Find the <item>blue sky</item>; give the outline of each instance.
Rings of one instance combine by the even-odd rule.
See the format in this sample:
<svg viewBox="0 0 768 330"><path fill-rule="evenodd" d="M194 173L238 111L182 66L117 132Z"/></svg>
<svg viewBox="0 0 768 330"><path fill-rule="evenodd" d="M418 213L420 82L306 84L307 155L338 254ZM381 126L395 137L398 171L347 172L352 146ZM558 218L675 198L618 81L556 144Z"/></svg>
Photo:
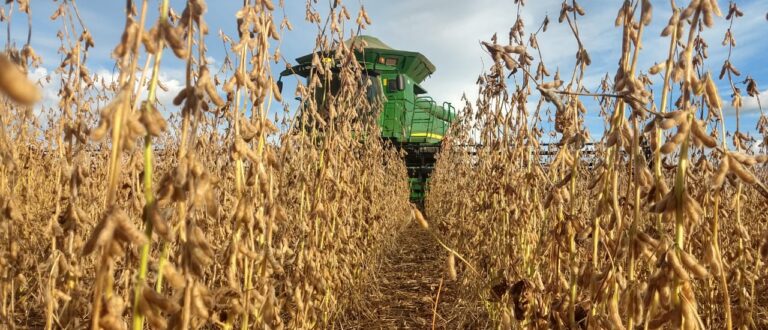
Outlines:
<svg viewBox="0 0 768 330"><path fill-rule="evenodd" d="M459 103L464 92L472 101L476 94L475 80L489 62L479 43L497 33L503 41L515 19L516 9L513 0L387 0L344 1L354 18L363 3L374 23L364 33L377 36L392 47L422 52L436 65L438 71L423 84L436 99ZM620 30L612 25L621 0L591 0L581 2L588 14L578 20L583 41L593 61L587 72L586 87L594 90L606 72L614 73L619 56ZM731 61L743 72L742 78L748 74L755 78L761 88L764 104L768 102L768 44L764 40L768 27L765 16L768 11L768 1L762 0L736 1L745 14L736 21L733 31L738 43ZM124 24L124 1L81 0L76 2L97 46L90 51L89 67L92 71L108 76L114 70L114 62L110 57L111 50L119 40ZM556 24L561 0L529 0L522 13L527 32L535 31L547 14L552 22L547 32L539 35L539 43L547 66L552 73L558 68L569 73L575 60L576 42L566 24ZM45 76L59 61L57 31L61 24L48 19L60 3L50 0L32 1L32 18L33 26L32 45L43 58L44 64L34 75ZM216 70L224 57L224 48L218 37L218 30L236 38L234 16L242 2L238 0L209 0L206 16L211 32L207 37L208 53ZM309 52L313 48L316 27L304 21L305 0L285 0L285 13L295 29L285 33L280 48L284 57L291 60ZM658 37L671 13L668 0L654 0L654 20L647 30L644 48L639 59L639 68L645 70L665 58L668 48L668 39ZM728 52L720 43L728 24L721 18L716 18L716 27L703 33L709 45L708 68L716 75ZM171 90L160 95L160 100L170 106L170 100L183 83L183 62L172 56L164 56L161 78ZM756 100L745 96L741 126L753 130L759 114ZM26 41L26 18L15 12L12 24L12 42L19 46ZM587 124L595 138L601 135L603 125L595 108L587 114ZM726 82L718 82L726 104L731 102ZM732 130L736 123L732 109L727 109L727 126ZM156 18L157 1L150 1L149 22ZM184 6L184 0L171 0L171 7L180 13ZM283 94L291 96L293 88L288 80ZM55 87L45 91L47 98L55 99ZM282 63L273 66L275 74L285 67ZM319 8L327 8L327 0L319 0ZM722 9L727 10L728 2L718 0Z"/></svg>

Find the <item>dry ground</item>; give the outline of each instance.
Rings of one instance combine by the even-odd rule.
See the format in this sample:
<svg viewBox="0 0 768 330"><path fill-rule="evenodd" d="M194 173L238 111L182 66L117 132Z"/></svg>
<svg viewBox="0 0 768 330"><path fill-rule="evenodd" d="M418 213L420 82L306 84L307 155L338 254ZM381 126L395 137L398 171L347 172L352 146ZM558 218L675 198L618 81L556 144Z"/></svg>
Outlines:
<svg viewBox="0 0 768 330"><path fill-rule="evenodd" d="M374 291L378 292L365 297L366 314L354 317L341 326L346 329L432 329L434 316L434 329L451 328L452 316L443 314L443 311L448 311L455 302L455 293L456 287L445 272L446 253L427 231L412 222L399 236L390 250L385 252L382 266L377 276ZM439 303L436 313L434 312L435 302L439 292Z"/></svg>

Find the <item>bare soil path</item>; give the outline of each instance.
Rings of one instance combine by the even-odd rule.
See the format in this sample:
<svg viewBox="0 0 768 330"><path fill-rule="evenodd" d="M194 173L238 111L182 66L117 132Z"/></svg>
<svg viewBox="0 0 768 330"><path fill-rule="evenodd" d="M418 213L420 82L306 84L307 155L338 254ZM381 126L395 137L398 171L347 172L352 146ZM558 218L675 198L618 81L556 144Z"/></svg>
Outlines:
<svg viewBox="0 0 768 330"><path fill-rule="evenodd" d="M385 252L382 266L376 278L379 293L366 297L368 301L369 311L363 319L351 322L344 328L361 329L432 329L434 320L434 329L450 328L450 315L443 315L440 311L447 311L455 299L455 284L449 278L446 272L446 260L447 254L427 231L412 222L400 235L390 251ZM437 298L438 305L435 313L435 302Z"/></svg>

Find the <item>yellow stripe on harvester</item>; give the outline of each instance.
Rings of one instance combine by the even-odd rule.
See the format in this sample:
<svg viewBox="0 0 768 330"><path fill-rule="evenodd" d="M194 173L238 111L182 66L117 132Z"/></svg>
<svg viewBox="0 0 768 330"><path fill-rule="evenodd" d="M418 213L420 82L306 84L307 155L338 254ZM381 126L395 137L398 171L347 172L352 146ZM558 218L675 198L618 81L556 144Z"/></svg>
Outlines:
<svg viewBox="0 0 768 330"><path fill-rule="evenodd" d="M413 133L409 136L414 137L424 137L441 140L442 138L443 140L443 135L436 134L432 133L425 133L427 132L420 133L416 132L418 133Z"/></svg>

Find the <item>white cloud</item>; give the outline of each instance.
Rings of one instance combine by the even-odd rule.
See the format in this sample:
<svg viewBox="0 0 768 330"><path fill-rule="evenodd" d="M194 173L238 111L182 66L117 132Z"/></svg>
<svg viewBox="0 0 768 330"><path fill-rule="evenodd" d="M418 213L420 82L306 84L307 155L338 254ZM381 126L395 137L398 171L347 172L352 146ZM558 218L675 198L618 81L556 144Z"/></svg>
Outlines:
<svg viewBox="0 0 768 330"><path fill-rule="evenodd" d="M157 99L161 106L166 108L167 110L174 106L172 103L173 98L185 87L185 83L176 78L172 78L162 73L159 77L160 82L166 87L167 91L162 90L158 89Z"/></svg>
<svg viewBox="0 0 768 330"><path fill-rule="evenodd" d="M157 92L157 99L161 107L165 107L167 109L173 107L172 100L184 87L185 84L171 74L161 71L158 78L160 82L167 90L166 91L158 87ZM104 69L100 69L95 72L99 82L102 79L108 84L116 82L118 77L118 73ZM147 86L149 82L149 74L145 79L145 85L140 90L139 99L145 99L147 96Z"/></svg>
<svg viewBox="0 0 768 330"><path fill-rule="evenodd" d="M760 141L758 141L754 143L750 146L749 154L765 154L766 150L764 144L764 142Z"/></svg>
<svg viewBox="0 0 768 330"><path fill-rule="evenodd" d="M507 43L509 29L515 23L517 8L512 1L481 0L477 1L452 1L428 0L394 5L390 3L370 3L369 12L375 21L368 32L381 38L393 47L422 52L437 66L437 72L423 84L437 99L445 99L457 104L465 91L471 100L475 98L477 89L474 83L478 75L488 68L491 60L481 47L480 41L489 40L496 33L501 43ZM567 24L557 24L557 18L561 2L554 0L529 2L520 12L528 33L536 31L548 13L551 21L547 33L540 33L538 38L545 62L553 73L557 68L568 69L574 64L577 44ZM590 36L582 40L593 58L593 68L607 67L607 63L615 63L618 57L595 57L615 48L620 32L613 27L614 6L595 6L594 10L589 10L588 16L578 20L582 36ZM398 15L405 12L414 14ZM604 24L608 18L610 24Z"/></svg>
<svg viewBox="0 0 768 330"><path fill-rule="evenodd" d="M514 24L517 14L517 6L511 0L435 0L400 1L361 0L374 22L364 33L376 36L395 48L423 52L436 66L438 71L423 84L437 101L449 101L462 108L461 96L466 93L471 102L476 98L477 87L474 83L478 75L488 67L490 59L478 43L497 33L500 41L506 43L508 30ZM586 74L585 83L587 88L595 89L606 72L613 75L620 55L621 28L615 28L613 22L621 1L611 0L580 1L588 14L577 19L581 37L593 61ZM557 20L562 0L529 0L520 12L528 33L534 32L547 14L551 21L547 33L539 33L539 44L549 70L553 72L559 68L564 79L569 77L575 61L576 42L567 23L558 24ZM762 68L762 53L768 50L768 46L762 40L768 26L764 17L766 8L764 0L746 0L737 2L746 15L737 20L733 30L739 44L732 57L734 64L746 74L752 74L761 86L768 84L768 68ZM116 2L93 3L79 9L97 41L97 47L90 51L89 66L109 68L113 63L109 55L123 28L122 6ZM646 30L643 49L639 58L638 69L645 71L656 62L665 60L669 45L668 39L658 37L671 12L668 0L652 0L654 7L654 21ZM302 22L305 10L303 1L286 1L286 14L297 29L286 34L280 50L286 58L291 59L310 52L314 39L315 25ZM183 88L184 74L179 60L169 56L163 59L161 80L170 91L158 93L159 101L170 111L176 111L170 100ZM719 44L728 25L722 18L716 18L716 28L706 30L703 34L709 44L710 57L707 61L714 71L719 71L719 64L727 57L728 49ZM234 36L234 14L240 5L225 2L209 8L207 16L211 31L223 30ZM45 54L46 66L51 68L55 63L58 42L53 31L35 30L32 44ZM216 33L207 36L210 49L208 63L214 65L220 63L224 57L224 51ZM45 89L46 102L58 100L56 78ZM744 96L745 111L756 110L756 100ZM730 90L726 83L719 83L724 99L728 104ZM93 71L106 78L115 79L114 74L109 69ZM53 11L56 6L40 3L41 12ZM347 1L347 6L355 16L357 1ZM173 8L183 8L183 3L173 1ZM719 2L724 11L728 8L725 0ZM50 24L43 28L54 29L59 25ZM529 101L535 102L535 94ZM324 5L318 4L323 11Z"/></svg>
<svg viewBox="0 0 768 330"><path fill-rule="evenodd" d="M58 93L59 85L55 84L47 69L44 67L38 67L28 73L28 78L32 81L37 83L41 89L42 99L39 106L37 107L38 111L42 109L52 108L58 103Z"/></svg>
<svg viewBox="0 0 768 330"><path fill-rule="evenodd" d="M366 7L373 20L373 25L365 32L378 37L395 48L422 52L437 66L437 72L424 83L424 87L438 100L447 100L461 107L460 97L465 93L473 103L478 91L474 83L480 73L487 68L491 60L478 43L482 40L489 40L494 33L498 34L499 42L507 43L507 35L517 16L517 8L513 1L484 0L466 1L422 0L418 1L366 1ZM580 37L592 60L592 65L587 68L584 86L591 90L596 90L605 74L614 76L621 53L621 28L614 27L614 21L621 2L613 0L594 0L580 3L586 8L586 16L577 18ZM527 2L520 12L527 33L536 32L545 16L549 15L550 23L547 32L538 34L538 40L545 64L552 74L560 68L562 79L569 80L574 66L577 43L568 24L557 22L562 0L539 0ZM768 50L768 46L762 40L768 26L764 19L765 7L763 1L752 0L737 3L746 15L737 19L732 30L738 44L730 59L743 73L742 78L750 73L759 83L768 79L768 71L759 64L763 62L761 54ZM646 27L638 63L638 70L645 72L656 63L666 60L669 49L669 38L659 37L672 13L668 0L653 0L653 20L650 26ZM715 27L704 30L702 35L709 45L706 66L716 77L722 64L729 54L729 48L720 44L729 24L724 18L715 18ZM725 80L717 83L726 104L730 103L730 86ZM751 112L757 110L757 100L744 95L744 112ZM603 122L594 120L587 123L593 134L600 135ZM594 105L588 105L592 117L596 116L598 112ZM719 1L723 10L727 10L727 3ZM537 98L535 91L529 102L535 102ZM662 76L653 76L653 80L658 83ZM764 92L761 100L768 100L768 96ZM732 116L732 112L726 109L726 115Z"/></svg>
<svg viewBox="0 0 768 330"><path fill-rule="evenodd" d="M765 90L758 95L758 97L751 97L745 94L741 97L743 97L742 101L743 105L742 111L756 112L760 110L761 105L764 111L766 106L766 101L768 101L768 90ZM759 96L759 101L758 99Z"/></svg>

